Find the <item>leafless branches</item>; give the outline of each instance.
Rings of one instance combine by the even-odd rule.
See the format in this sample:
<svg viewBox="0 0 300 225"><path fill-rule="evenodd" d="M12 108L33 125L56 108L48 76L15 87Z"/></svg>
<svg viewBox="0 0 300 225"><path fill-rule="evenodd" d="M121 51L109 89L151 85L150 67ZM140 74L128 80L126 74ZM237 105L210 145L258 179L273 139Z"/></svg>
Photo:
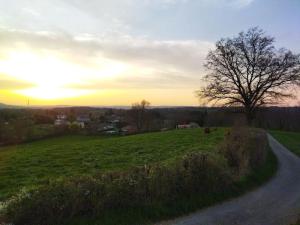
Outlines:
<svg viewBox="0 0 300 225"><path fill-rule="evenodd" d="M282 49L276 50L274 46L274 38L268 36L261 30L257 28L251 28L246 33L242 32L235 38L222 39L216 43L216 49L209 52L207 59L206 68L211 72L205 76L207 82L207 86L198 92L199 96L210 101L216 101L226 105L241 105L245 107L245 111L249 120L252 118L257 107L268 104L275 104L285 97L294 97L289 88L294 85L300 85L300 55L293 54L290 50Z"/></svg>

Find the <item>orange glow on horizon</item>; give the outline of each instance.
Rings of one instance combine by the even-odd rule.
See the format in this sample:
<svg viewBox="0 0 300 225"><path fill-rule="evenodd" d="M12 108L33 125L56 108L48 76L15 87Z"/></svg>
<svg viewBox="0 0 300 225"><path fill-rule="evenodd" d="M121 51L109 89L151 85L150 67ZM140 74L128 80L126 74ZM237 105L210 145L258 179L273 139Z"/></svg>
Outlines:
<svg viewBox="0 0 300 225"><path fill-rule="evenodd" d="M9 52L6 58L0 61L0 73L5 74L11 79L16 81L25 82L33 86L29 88L24 88L12 91L14 93L35 99L46 100L64 99L78 97L91 94L95 91L93 90L83 89L75 87L93 82L93 80L101 80L114 78L126 70L127 66L121 63L102 59L101 63L102 64L95 68L89 68L79 65L66 62L54 55L49 54L40 56L36 54L24 51L16 51L14 52Z"/></svg>

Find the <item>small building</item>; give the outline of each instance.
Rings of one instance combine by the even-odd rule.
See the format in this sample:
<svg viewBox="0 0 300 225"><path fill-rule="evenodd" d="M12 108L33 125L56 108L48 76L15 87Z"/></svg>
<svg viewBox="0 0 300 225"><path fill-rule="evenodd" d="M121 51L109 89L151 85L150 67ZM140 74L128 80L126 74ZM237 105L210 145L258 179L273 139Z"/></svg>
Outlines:
<svg viewBox="0 0 300 225"><path fill-rule="evenodd" d="M190 122L189 124L190 128L199 128L200 127L198 123L194 122Z"/></svg>
<svg viewBox="0 0 300 225"><path fill-rule="evenodd" d="M108 123L101 123L97 125L97 131L100 132L105 132L106 131L114 128L111 124L107 122Z"/></svg>
<svg viewBox="0 0 300 225"><path fill-rule="evenodd" d="M69 125L69 122L67 120L67 116L63 114L59 114L61 115L57 115L55 120L54 123L55 126L62 126Z"/></svg>
<svg viewBox="0 0 300 225"><path fill-rule="evenodd" d="M119 134L119 131L116 129L110 129L112 130L108 130L104 132L105 134L112 135Z"/></svg>
<svg viewBox="0 0 300 225"><path fill-rule="evenodd" d="M82 129L85 128L85 123L83 122L74 121L72 124L76 126L77 126Z"/></svg>
<svg viewBox="0 0 300 225"><path fill-rule="evenodd" d="M185 129L190 128L190 125L188 124L179 124L175 127L178 129Z"/></svg>
<svg viewBox="0 0 300 225"><path fill-rule="evenodd" d="M87 115L81 115L77 117L76 120L78 122L82 122L87 123L91 122L90 117Z"/></svg>
<svg viewBox="0 0 300 225"><path fill-rule="evenodd" d="M85 128L87 124L89 124L91 121L90 117L87 115L81 115L77 117L76 120L76 124L81 128Z"/></svg>
<svg viewBox="0 0 300 225"><path fill-rule="evenodd" d="M56 116L56 119L61 120L67 120L67 115L63 114L60 114Z"/></svg>
<svg viewBox="0 0 300 225"><path fill-rule="evenodd" d="M107 122L105 123L101 123L97 125L97 133L110 134L118 134L119 132L118 128L112 123Z"/></svg>
<svg viewBox="0 0 300 225"><path fill-rule="evenodd" d="M199 125L198 124L194 122L191 122L187 124L179 124L175 127L178 129L186 129L195 128L199 128Z"/></svg>
<svg viewBox="0 0 300 225"><path fill-rule="evenodd" d="M133 134L137 133L137 128L136 127L131 125L127 125L127 126L121 128L121 130L122 134L126 134L124 135L129 134Z"/></svg>

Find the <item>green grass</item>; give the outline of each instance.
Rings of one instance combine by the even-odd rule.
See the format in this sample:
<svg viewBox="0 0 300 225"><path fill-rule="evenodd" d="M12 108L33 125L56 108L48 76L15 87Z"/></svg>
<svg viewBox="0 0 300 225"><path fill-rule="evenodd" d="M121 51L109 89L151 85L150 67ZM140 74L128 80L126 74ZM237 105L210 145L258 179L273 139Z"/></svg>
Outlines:
<svg viewBox="0 0 300 225"><path fill-rule="evenodd" d="M122 170L134 166L140 166L151 163L170 163L189 152L200 151L211 151L215 150L216 145L222 141L224 137L225 129L220 128L207 135L200 129L177 130L164 132L143 134L130 136L118 137L101 137L79 136L67 136L47 139L20 145L0 148L0 200L4 200L16 193L23 187L30 188L40 184L46 183L49 179L87 174L92 175L100 171Z"/></svg>
<svg viewBox="0 0 300 225"><path fill-rule="evenodd" d="M35 125L32 127L32 131L31 136L30 138L35 139L41 139L48 136L56 134L55 133L55 126L51 124L41 124L39 125Z"/></svg>
<svg viewBox="0 0 300 225"><path fill-rule="evenodd" d="M275 138L286 147L291 151L300 156L300 132L291 132L283 131L274 130L270 131L271 135Z"/></svg>

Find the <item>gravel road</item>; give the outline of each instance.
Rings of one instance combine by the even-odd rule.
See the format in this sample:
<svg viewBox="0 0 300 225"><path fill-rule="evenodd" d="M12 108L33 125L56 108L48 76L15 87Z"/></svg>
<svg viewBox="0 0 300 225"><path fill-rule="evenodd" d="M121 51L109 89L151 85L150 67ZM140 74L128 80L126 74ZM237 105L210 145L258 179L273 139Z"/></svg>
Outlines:
<svg viewBox="0 0 300 225"><path fill-rule="evenodd" d="M273 136L268 136L271 148L278 158L279 167L275 176L267 183L261 187L243 196L223 203L174 220L158 223L161 225L287 225L294 221L298 213L300 213L300 158L289 151L272 137Z"/></svg>

